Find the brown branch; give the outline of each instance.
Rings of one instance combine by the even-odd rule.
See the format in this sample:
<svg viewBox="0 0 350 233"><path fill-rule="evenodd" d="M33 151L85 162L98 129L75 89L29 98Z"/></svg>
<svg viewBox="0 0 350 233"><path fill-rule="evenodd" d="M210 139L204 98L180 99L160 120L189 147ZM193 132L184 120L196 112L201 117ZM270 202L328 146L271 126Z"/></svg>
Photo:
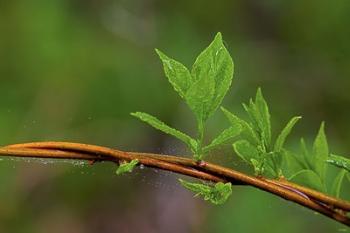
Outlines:
<svg viewBox="0 0 350 233"><path fill-rule="evenodd" d="M55 158L76 159L92 161L110 161L114 162L125 161L130 161L134 159L138 159L140 163L146 166L170 171L204 180L215 182L230 182L234 184L245 185L249 185L273 194L282 198L299 204L324 215L350 227L350 219L345 214L350 211L350 203L343 200L337 199L324 194L290 182L282 180L272 180L254 177L244 174L234 170L206 162L198 162L191 159L180 157L146 153L128 152L92 145L64 142L36 142L34 143L29 143L10 145L0 149L0 156L34 157L35 158Z"/></svg>
<svg viewBox="0 0 350 233"><path fill-rule="evenodd" d="M95 162L100 161L107 161L118 162L119 160L130 161L134 159L138 159L140 163L149 167L158 168L163 170L172 171L181 174L204 180L215 182L224 182L225 180L221 178L214 175L210 174L190 168L179 165L153 159L153 158L128 156L126 153L125 156L120 156L119 158L109 157L104 157L99 155L85 154L83 152L65 151L45 149L33 148L8 147L0 148L0 155L19 157L41 158L60 159L67 159L86 160Z"/></svg>

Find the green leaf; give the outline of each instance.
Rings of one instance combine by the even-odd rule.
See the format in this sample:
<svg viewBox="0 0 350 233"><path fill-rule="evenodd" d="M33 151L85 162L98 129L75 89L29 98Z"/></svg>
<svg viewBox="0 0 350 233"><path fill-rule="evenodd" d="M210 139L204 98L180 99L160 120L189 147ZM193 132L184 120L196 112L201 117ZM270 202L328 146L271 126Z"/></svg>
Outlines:
<svg viewBox="0 0 350 233"><path fill-rule="evenodd" d="M221 33L217 33L214 39L211 43L197 58L192 68L191 75L196 81L186 95L187 96L187 100L191 108L194 109L197 114L203 116L198 118L202 118L204 122L218 107L221 103L231 84L233 76L234 67L232 59L229 53L223 43ZM201 94L200 98L195 99L193 94L190 93L194 91ZM203 109L203 112L198 111L198 109ZM201 95L206 93L206 96ZM205 107L200 106L205 104Z"/></svg>
<svg viewBox="0 0 350 233"><path fill-rule="evenodd" d="M201 195L206 201L210 201L212 203L216 205L223 204L228 198L232 193L232 187L231 183L225 183L225 184L221 182L215 184L215 186L211 186L203 184L189 182L181 179L179 179L180 184L187 189L195 193L195 196Z"/></svg>
<svg viewBox="0 0 350 233"><path fill-rule="evenodd" d="M241 130L241 126L238 124L239 125L232 126L226 129L219 134L209 145L204 147L203 149L204 153L206 153L216 147L221 145L239 134Z"/></svg>
<svg viewBox="0 0 350 233"><path fill-rule="evenodd" d="M254 169L255 176L256 175L262 175L264 172L262 161L259 161L255 159L250 159L250 161Z"/></svg>
<svg viewBox="0 0 350 233"><path fill-rule="evenodd" d="M290 180L296 183L310 187L314 189L322 192L326 192L324 185L322 181L318 175L314 171L310 170L302 170L298 172L290 177L289 180Z"/></svg>
<svg viewBox="0 0 350 233"><path fill-rule="evenodd" d="M292 153L294 152L284 149L282 151L283 160L282 161L282 168L283 174L285 177L289 177L301 170L307 169L307 168L303 159L300 154Z"/></svg>
<svg viewBox="0 0 350 233"><path fill-rule="evenodd" d="M127 163L123 163L119 165L116 171L117 176L118 175L128 172L133 172L131 171L135 168L134 167L140 162L136 159L133 160Z"/></svg>
<svg viewBox="0 0 350 233"><path fill-rule="evenodd" d="M292 118L281 132L277 138L274 147L274 152L280 152L282 149L284 145L285 141L287 137L290 133L294 126L301 118L302 117L298 116Z"/></svg>
<svg viewBox="0 0 350 233"><path fill-rule="evenodd" d="M184 133L172 128L156 118L156 117L150 115L150 114L139 112L134 112L136 113L131 113L131 115L136 117L145 122L149 124L155 128L173 136L177 138L187 144L192 151L194 151L197 147L197 141L192 138Z"/></svg>
<svg viewBox="0 0 350 233"><path fill-rule="evenodd" d="M346 174L346 170L342 169L338 174L334 180L333 182L331 194L336 197L338 198L340 196L341 186L341 185Z"/></svg>
<svg viewBox="0 0 350 233"><path fill-rule="evenodd" d="M247 113L250 119L250 125L253 129L254 131L258 133L259 142L261 139L262 129L261 118L257 108L253 100L251 98L249 101L249 105L247 105L243 103L243 107L244 109Z"/></svg>
<svg viewBox="0 0 350 233"><path fill-rule="evenodd" d="M204 77L196 81L189 89L186 94L186 101L188 105L191 109L195 115L198 122L203 125L204 123L208 118L211 112L211 104L214 97L215 87L215 83L213 77L208 76L210 77Z"/></svg>
<svg viewBox="0 0 350 233"><path fill-rule="evenodd" d="M247 141L245 140L240 140L236 142L233 145L234 150L240 158L249 163L251 163L251 159L259 160L259 154L255 146L254 146Z"/></svg>
<svg viewBox="0 0 350 233"><path fill-rule="evenodd" d="M350 171L350 159L348 159L342 156L331 154L329 158L329 159L326 160L326 162L331 164L337 167L347 170L349 173Z"/></svg>
<svg viewBox="0 0 350 233"><path fill-rule="evenodd" d="M321 178L323 181L325 178L326 166L325 162L329 156L329 152L327 140L324 129L324 122L322 122L318 133L315 139L313 146L313 163L314 169L316 172Z"/></svg>
<svg viewBox="0 0 350 233"><path fill-rule="evenodd" d="M164 71L166 76L173 87L179 94L182 98L185 98L186 93L192 84L193 82L192 77L189 71L184 65L177 61L170 58L160 51L161 50L156 49L156 51L160 58L163 63Z"/></svg>
<svg viewBox="0 0 350 233"><path fill-rule="evenodd" d="M269 109L267 103L264 98L262 94L261 88L258 88L255 101L256 106L258 110L260 121L261 126L260 126L264 136L266 143L267 146L270 145L271 141L271 126Z"/></svg>
<svg viewBox="0 0 350 233"><path fill-rule="evenodd" d="M300 145L302 157L304 159L300 159L302 160L305 167L305 168L310 169L312 169L312 158L309 152L305 142L304 138L301 138L300 141Z"/></svg>
<svg viewBox="0 0 350 233"><path fill-rule="evenodd" d="M248 115L250 119L250 124L255 132L258 134L259 142L259 143L269 150L272 150L271 145L271 128L270 115L269 111L268 106L263 96L260 88L258 88L255 99L255 102L251 99L250 98L249 105L243 104L243 106Z"/></svg>
<svg viewBox="0 0 350 233"><path fill-rule="evenodd" d="M252 127L245 121L241 119L223 107L221 107L221 109L231 124L232 125L234 126L238 124L241 126L241 131L240 135L251 143L255 145L259 143L259 139Z"/></svg>

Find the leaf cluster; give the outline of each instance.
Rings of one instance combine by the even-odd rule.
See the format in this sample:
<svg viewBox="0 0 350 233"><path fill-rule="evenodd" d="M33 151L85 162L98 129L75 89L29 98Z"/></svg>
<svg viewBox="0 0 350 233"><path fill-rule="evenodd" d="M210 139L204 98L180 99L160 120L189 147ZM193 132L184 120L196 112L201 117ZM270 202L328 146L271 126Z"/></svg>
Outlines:
<svg viewBox="0 0 350 233"><path fill-rule="evenodd" d="M336 155L330 155L326 136L324 130L324 123L322 123L311 150L309 151L303 138L300 142L301 152L293 152L285 148L286 140L301 117L297 116L291 118L276 136L273 136L269 107L259 87L255 97L246 104L242 104L247 116L247 120L243 119L221 106L221 110L231 125L210 141L209 145L204 145L205 126L207 121L219 107L232 82L234 67L232 59L223 43L221 33L217 33L210 45L201 52L195 61L190 70L181 63L169 57L159 50L155 49L163 65L165 75L175 90L193 112L197 123L197 138L192 137L185 133L173 128L150 114L140 112L130 113L135 117L157 129L178 139L185 143L192 152L194 158L198 161L202 160L209 151L233 139L238 138L232 144L234 152L243 160L252 166L256 176L264 176L278 178L285 178L309 186L320 191L339 196L341 185L345 177L349 178L350 160ZM183 186L215 204L222 204L231 193L231 184L225 184L219 183L213 186L179 180ZM328 165L333 165L341 169L329 186L326 181L328 177Z"/></svg>
<svg viewBox="0 0 350 233"><path fill-rule="evenodd" d="M331 154L329 150L328 141L325 132L325 125L323 121L314 140L311 151L307 146L303 137L300 141L300 153L295 153L289 152L288 154L298 163L300 170L288 178L291 180L308 186L325 193L328 193L334 196L339 197L341 189L341 186L350 166L349 160L341 156ZM341 169L334 178L330 179L328 178L332 175L330 173L329 165L333 165Z"/></svg>
<svg viewBox="0 0 350 233"><path fill-rule="evenodd" d="M260 87L256 95L255 100L250 99L249 104L243 104L244 109L249 117L248 121L243 120L224 108L222 109L231 124L241 124L240 139L233 143L233 148L236 154L243 160L252 165L257 176L266 176L280 178L287 176L287 179L310 187L325 193L328 193L337 197L340 195L341 185L350 167L350 160L340 156L330 154L327 139L325 132L325 125L323 122L313 143L312 150L308 149L303 138L300 141L300 152L293 152L285 148L285 143L288 136L297 122L302 118L299 115L292 118L281 131L274 142L272 140L271 125L269 109L268 105L262 94ZM341 169L333 179L329 179L329 163Z"/></svg>
<svg viewBox="0 0 350 233"><path fill-rule="evenodd" d="M249 104L243 104L244 109L249 117L249 121L246 121L240 118L223 107L222 110L232 125L241 124L241 139L237 141L233 144L233 149L239 157L254 167L255 174L258 176L266 175L278 177L278 176L282 176L282 158L285 152L284 147L285 141L295 125L301 117L299 116L293 117L282 130L274 142L272 140L271 124L269 108L267 103L263 96L261 89L259 88L256 94L255 100L250 99Z"/></svg>

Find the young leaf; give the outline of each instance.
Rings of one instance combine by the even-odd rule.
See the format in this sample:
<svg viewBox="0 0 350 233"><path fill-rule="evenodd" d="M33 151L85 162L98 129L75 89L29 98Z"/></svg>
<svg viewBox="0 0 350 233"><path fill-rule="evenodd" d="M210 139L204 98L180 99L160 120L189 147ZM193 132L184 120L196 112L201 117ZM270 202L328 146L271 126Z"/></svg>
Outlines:
<svg viewBox="0 0 350 233"><path fill-rule="evenodd" d="M271 142L271 126L269 109L267 104L262 94L261 88L258 88L256 96L255 103L256 106L258 111L261 124L261 129L263 133L267 147Z"/></svg>
<svg viewBox="0 0 350 233"><path fill-rule="evenodd" d="M161 50L156 49L156 51L160 58L163 63L164 70L165 74L169 81L182 98L185 98L186 93L192 84L193 82L192 77L189 71L184 65L177 61L170 58L160 51Z"/></svg>
<svg viewBox="0 0 350 233"><path fill-rule="evenodd" d="M241 126L239 125L234 125L230 127L221 132L209 145L204 147L203 149L204 153L205 153L216 147L221 145L239 134L241 130Z"/></svg>
<svg viewBox="0 0 350 233"><path fill-rule="evenodd" d="M118 175L128 172L132 172L132 171L134 168L139 162L136 158L135 160L133 160L127 163L123 163L119 165L116 171L117 176Z"/></svg>
<svg viewBox="0 0 350 233"><path fill-rule="evenodd" d="M314 189L322 192L326 192L325 187L319 176L314 171L310 170L302 170L291 176L288 180L310 187Z"/></svg>
<svg viewBox="0 0 350 233"><path fill-rule="evenodd" d="M304 161L305 168L310 169L312 169L312 162L311 158L312 159L305 142L304 138L301 138L300 141L300 146L303 158L303 163Z"/></svg>
<svg viewBox="0 0 350 233"><path fill-rule="evenodd" d="M316 172L321 178L323 181L325 178L326 166L325 162L329 156L329 152L327 140L324 130L324 122L322 122L318 133L315 139L313 146L313 161L314 169Z"/></svg>
<svg viewBox="0 0 350 233"><path fill-rule="evenodd" d="M203 108L204 112L202 113L204 121L216 110L221 103L229 88L231 84L233 76L234 67L232 59L230 55L224 45L222 39L221 33L217 33L214 39L211 43L197 58L192 68L191 73L192 77L197 81L204 79L209 79L205 82L203 81L200 83L206 83L207 86L211 86L213 94L208 91L212 91L208 89L205 91L209 92L208 96L205 100L209 103L201 103L197 101L191 101L191 104L189 103L192 109L198 109L197 105L205 104L209 106L207 108ZM195 87L194 90L201 89L206 88L203 84L199 84L203 87ZM211 85L207 84L208 81ZM190 97L193 98L193 95Z"/></svg>
<svg viewBox="0 0 350 233"><path fill-rule="evenodd" d="M251 159L259 160L259 153L256 148L256 147L249 143L248 141L244 140L240 140L236 142L233 145L234 150L240 158L249 163L251 163Z"/></svg>
<svg viewBox="0 0 350 233"><path fill-rule="evenodd" d="M259 144L264 145L265 148L270 148L271 144L271 130L270 115L269 111L268 106L263 96L260 88L258 88L255 99L255 103L251 98L248 105L244 104L243 105L243 106L249 117L251 122L250 123L253 129L258 135L259 140Z"/></svg>
<svg viewBox="0 0 350 233"><path fill-rule="evenodd" d="M262 133L263 133L262 129L261 118L257 108L253 100L251 98L249 101L249 105L247 105L243 103L243 107L245 111L246 111L248 115L250 120L250 124L254 131L258 134L259 141L260 143Z"/></svg>
<svg viewBox="0 0 350 233"><path fill-rule="evenodd" d="M285 177L289 177L299 171L307 168L305 165L304 159L302 158L300 154L292 153L294 152L284 149L282 151L283 160L282 161L282 168L283 174Z"/></svg>
<svg viewBox="0 0 350 233"><path fill-rule="evenodd" d="M346 174L346 170L342 169L338 174L333 182L331 194L334 196L338 198L340 196L341 186L343 180Z"/></svg>
<svg viewBox="0 0 350 233"><path fill-rule="evenodd" d="M279 136L277 138L274 147L274 152L280 152L282 149L284 145L285 141L287 137L290 133L294 126L301 117L299 116L292 118L281 132Z"/></svg>
<svg viewBox="0 0 350 233"><path fill-rule="evenodd" d="M348 159L342 156L331 154L329 158L329 159L326 160L326 162L331 164L337 167L347 170L349 173L350 171L350 159Z"/></svg>
<svg viewBox="0 0 350 233"><path fill-rule="evenodd" d="M204 77L200 79L195 81L195 82L189 89L186 94L186 101L188 105L194 113L198 122L203 125L206 120L207 120L211 112L211 107L212 99L214 98L215 84L213 77L209 76L210 77Z"/></svg>
<svg viewBox="0 0 350 233"><path fill-rule="evenodd" d="M145 122L149 124L155 128L173 136L177 138L187 144L191 149L193 152L197 147L197 141L192 138L184 133L181 132L166 125L166 124L159 120L157 118L146 113L138 112L134 112L136 113L131 113L131 115L136 117Z"/></svg>
<svg viewBox="0 0 350 233"><path fill-rule="evenodd" d="M245 121L241 119L223 107L221 107L221 109L230 123L234 126L238 124L241 126L241 133L240 133L243 138L247 139L250 143L254 144L254 145L259 143L259 139L252 127Z"/></svg>
<svg viewBox="0 0 350 233"><path fill-rule="evenodd" d="M255 159L250 159L250 161L254 169L254 172L256 176L262 175L264 172L264 170L263 165L261 160L259 161Z"/></svg>
<svg viewBox="0 0 350 233"><path fill-rule="evenodd" d="M179 179L181 185L187 189L195 193L195 196L201 195L204 199L204 200L209 201L214 204L216 205L223 204L228 198L232 193L231 183L225 183L225 184L221 182L217 183L213 186L209 186L204 184L195 183L184 181L186 180Z"/></svg>

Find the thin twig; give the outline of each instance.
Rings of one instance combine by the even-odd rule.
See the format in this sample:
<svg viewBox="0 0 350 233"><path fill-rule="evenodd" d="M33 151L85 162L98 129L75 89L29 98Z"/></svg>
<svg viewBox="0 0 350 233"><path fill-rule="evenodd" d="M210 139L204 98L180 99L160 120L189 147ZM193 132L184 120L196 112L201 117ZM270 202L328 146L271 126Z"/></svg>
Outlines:
<svg viewBox="0 0 350 233"><path fill-rule="evenodd" d="M120 160L130 161L134 159L138 159L140 163L146 166L174 172L185 175L204 180L215 182L224 182L225 180L217 176L200 171L190 168L179 165L144 157L138 157L120 156L119 158L109 157L105 157L98 155L85 154L82 152L66 151L45 149L27 148L18 148L5 147L0 149L0 156L24 157L37 158L64 159L86 160L95 162L100 161L108 161L117 162Z"/></svg>
<svg viewBox="0 0 350 233"><path fill-rule="evenodd" d="M182 157L143 153L132 152L128 152L92 145L76 143L62 142L37 142L33 143L29 143L10 145L0 149L0 155L26 157L54 158L77 159L82 159L92 161L110 161L117 162L121 160L130 161L137 158L141 164L194 177L202 180L206 180L214 182L231 182L234 184L249 185L268 192L285 199L299 204L344 224L350 227L350 219L345 215L350 209L350 203L342 200L337 199L307 188L285 181L279 181L253 177L234 170L206 162L199 163L194 160Z"/></svg>
<svg viewBox="0 0 350 233"><path fill-rule="evenodd" d="M336 198L331 197L322 193L299 185L289 182L285 180L275 180L265 179L266 182L269 182L281 187L285 187L287 189L293 189L298 192L302 193L306 195L311 199L342 210L346 211L350 211L350 203ZM148 153L126 152L127 154L135 156L143 156L149 158L157 159L171 163L185 166L194 168L200 170L211 172L222 177L224 168L207 162L201 164L191 159L182 157L168 155L164 155ZM64 149L63 143L67 145L67 143L51 142L41 142L37 143L32 143L16 144L7 147L15 148L13 147L26 148L36 148L59 149ZM233 178L237 177L238 178L246 177L246 175L235 171ZM236 184L247 185L247 183L241 181L241 179L233 180L233 183ZM125 152L114 150L119 154ZM90 153L93 151L84 151Z"/></svg>
<svg viewBox="0 0 350 233"><path fill-rule="evenodd" d="M302 193L301 195L307 195L310 199L321 202L333 207L341 209L345 211L350 211L350 203L324 194L315 190L310 189L296 184L283 179L277 180L265 179L266 181L288 189L293 189L294 191ZM181 157L166 155L161 155L146 153L142 153L142 154L165 161L171 162L179 164L186 166L190 166L199 169L210 171L216 174L220 174L221 169L217 169L216 170L217 166L202 166L194 161L190 159ZM235 184L239 184L246 185L246 183L235 182ZM133 151L128 153L134 153Z"/></svg>

